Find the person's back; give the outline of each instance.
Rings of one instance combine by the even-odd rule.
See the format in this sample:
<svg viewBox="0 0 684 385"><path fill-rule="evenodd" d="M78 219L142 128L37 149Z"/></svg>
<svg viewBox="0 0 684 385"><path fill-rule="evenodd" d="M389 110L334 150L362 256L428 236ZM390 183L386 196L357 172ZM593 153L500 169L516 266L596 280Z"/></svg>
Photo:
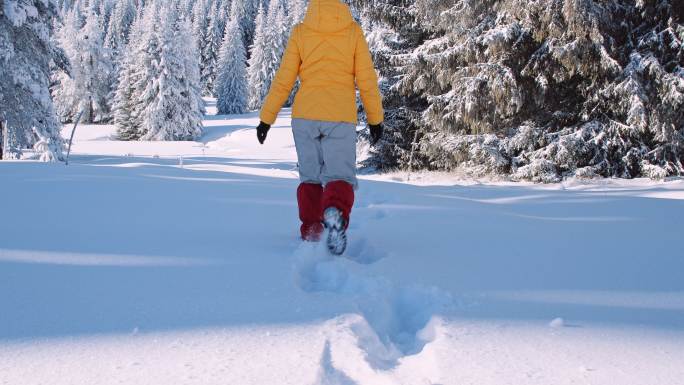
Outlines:
<svg viewBox="0 0 684 385"><path fill-rule="evenodd" d="M281 66L262 108L261 120L271 125L282 105L289 95L295 80L299 75L301 87L296 96L292 114L294 118L357 123L357 113L355 91L355 83L359 88L369 124L379 124L383 119L381 99L377 85L377 78L362 30L352 18L348 6L336 0L311 0L304 21L293 29L287 51L283 57Z"/></svg>
<svg viewBox="0 0 684 385"><path fill-rule="evenodd" d="M353 189L357 184L355 172L355 153L357 113L356 100L356 87L358 87L364 106L374 142L378 140L382 132L383 112L376 74L367 44L360 27L352 18L348 6L336 0L311 0L304 21L293 29L278 71L260 113L261 122L257 131L258 140L263 143L267 132L290 93L298 76L302 85L296 95L292 110L292 123L299 164L301 184L298 189L298 200L300 212L302 239L317 240L322 230L322 221L329 230L328 245L334 253L341 254L346 244L345 233L354 199ZM339 245L330 245L337 240Z"/></svg>

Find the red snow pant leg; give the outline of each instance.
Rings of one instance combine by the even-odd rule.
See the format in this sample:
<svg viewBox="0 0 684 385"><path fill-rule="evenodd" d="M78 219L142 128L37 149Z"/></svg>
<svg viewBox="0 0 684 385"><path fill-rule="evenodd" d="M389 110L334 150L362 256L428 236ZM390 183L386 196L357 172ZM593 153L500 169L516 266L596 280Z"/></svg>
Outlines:
<svg viewBox="0 0 684 385"><path fill-rule="evenodd" d="M305 183L301 183L297 190L297 195L299 210L299 216L302 223L300 229L302 239L308 241L318 241L323 231L323 227L322 223L323 217L323 210L322 201L323 189L320 184Z"/></svg>
<svg viewBox="0 0 684 385"><path fill-rule="evenodd" d="M352 208L354 201L354 190L352 184L345 181L336 180L327 183L323 192L323 209L330 207L335 207L341 211L347 227L348 227Z"/></svg>

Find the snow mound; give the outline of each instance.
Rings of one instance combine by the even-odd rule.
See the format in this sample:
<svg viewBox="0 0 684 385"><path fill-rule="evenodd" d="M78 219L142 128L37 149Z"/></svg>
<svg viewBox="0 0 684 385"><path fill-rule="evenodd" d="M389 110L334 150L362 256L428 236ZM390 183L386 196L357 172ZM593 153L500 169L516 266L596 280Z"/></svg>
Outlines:
<svg viewBox="0 0 684 385"><path fill-rule="evenodd" d="M565 321L562 319L564 318L555 318L549 323L549 327L554 328L561 328L565 326Z"/></svg>

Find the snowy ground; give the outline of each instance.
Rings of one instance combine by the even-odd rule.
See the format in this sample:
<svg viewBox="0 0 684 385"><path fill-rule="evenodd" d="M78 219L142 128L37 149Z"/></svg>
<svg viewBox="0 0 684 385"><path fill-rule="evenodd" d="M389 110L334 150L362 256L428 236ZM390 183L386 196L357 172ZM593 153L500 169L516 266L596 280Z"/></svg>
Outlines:
<svg viewBox="0 0 684 385"><path fill-rule="evenodd" d="M205 138L193 143L125 143L111 140L112 127L84 126L78 128L70 165L27 162L0 162L3 201L0 228L0 384L413 384L684 384L684 181L603 181L543 185L456 183L439 174L404 175L364 176L353 213L348 254L342 258L330 258L321 246L299 242L295 191L297 184L295 155L286 111L271 131L265 146L255 139L256 116L207 117Z"/></svg>

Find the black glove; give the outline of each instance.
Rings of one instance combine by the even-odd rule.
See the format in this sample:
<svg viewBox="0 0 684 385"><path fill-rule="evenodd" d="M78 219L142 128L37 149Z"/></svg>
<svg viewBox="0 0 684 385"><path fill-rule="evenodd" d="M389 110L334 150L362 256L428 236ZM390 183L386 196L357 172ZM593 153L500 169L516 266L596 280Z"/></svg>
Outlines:
<svg viewBox="0 0 684 385"><path fill-rule="evenodd" d="M376 125L369 124L370 136L371 140L371 144L374 145L380 140L383 134L383 127L382 123L380 123Z"/></svg>
<svg viewBox="0 0 684 385"><path fill-rule="evenodd" d="M270 125L265 123L261 120L260 123L256 129L257 131L257 138L260 144L263 144L267 136L267 134L270 128Z"/></svg>

